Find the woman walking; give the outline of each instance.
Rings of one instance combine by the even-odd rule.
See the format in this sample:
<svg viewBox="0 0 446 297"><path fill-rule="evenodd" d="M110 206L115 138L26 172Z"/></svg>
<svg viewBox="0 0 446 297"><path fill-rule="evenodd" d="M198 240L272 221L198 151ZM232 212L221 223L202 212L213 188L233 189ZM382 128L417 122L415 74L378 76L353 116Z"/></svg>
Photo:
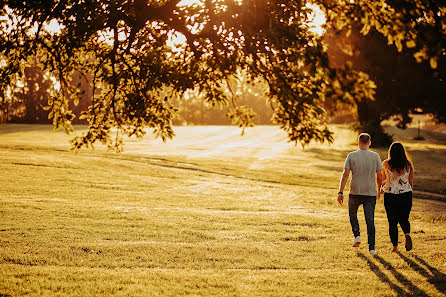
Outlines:
<svg viewBox="0 0 446 297"><path fill-rule="evenodd" d="M387 215L389 227L389 234L393 247L393 252L398 252L398 223L401 227L405 236L405 250L409 252L412 248L412 241L410 235L410 227L409 216L412 205L412 193L414 170L414 166L402 144L398 142L393 142L389 149L388 159L383 162L383 169L382 173L384 182L383 186L384 196L384 204Z"/></svg>

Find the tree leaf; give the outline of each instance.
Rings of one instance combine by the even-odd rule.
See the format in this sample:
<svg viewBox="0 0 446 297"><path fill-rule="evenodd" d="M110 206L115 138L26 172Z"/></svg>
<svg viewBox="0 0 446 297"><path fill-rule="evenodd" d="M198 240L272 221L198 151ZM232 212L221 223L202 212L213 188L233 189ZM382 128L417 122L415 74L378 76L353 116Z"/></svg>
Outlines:
<svg viewBox="0 0 446 297"><path fill-rule="evenodd" d="M438 65L437 61L437 57L431 57L430 60L430 65L432 69L437 69Z"/></svg>
<svg viewBox="0 0 446 297"><path fill-rule="evenodd" d="M413 40L410 40L406 41L406 44L407 48L414 48L416 46L416 42Z"/></svg>

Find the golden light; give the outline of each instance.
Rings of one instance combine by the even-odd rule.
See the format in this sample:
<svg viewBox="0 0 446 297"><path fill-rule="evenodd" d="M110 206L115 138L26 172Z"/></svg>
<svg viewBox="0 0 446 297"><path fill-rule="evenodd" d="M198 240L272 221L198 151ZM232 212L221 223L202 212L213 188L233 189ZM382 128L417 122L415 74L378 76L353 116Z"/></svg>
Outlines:
<svg viewBox="0 0 446 297"><path fill-rule="evenodd" d="M61 33L61 29L64 27L55 19L52 19L52 20L44 25L45 29L51 34L53 34L57 35Z"/></svg>
<svg viewBox="0 0 446 297"><path fill-rule="evenodd" d="M306 24L309 28L309 31L321 37L325 32L324 25L326 22L326 18L324 13L318 5L307 2L305 7L309 9L311 12L307 14L307 20ZM169 34L169 38L167 44L175 52L179 52L181 48L186 42L186 38L182 33L174 32L176 33ZM199 6L204 6L204 0L183 0L178 3L178 7ZM188 26L192 33L196 33L200 30L200 26ZM241 5L242 0L236 1Z"/></svg>

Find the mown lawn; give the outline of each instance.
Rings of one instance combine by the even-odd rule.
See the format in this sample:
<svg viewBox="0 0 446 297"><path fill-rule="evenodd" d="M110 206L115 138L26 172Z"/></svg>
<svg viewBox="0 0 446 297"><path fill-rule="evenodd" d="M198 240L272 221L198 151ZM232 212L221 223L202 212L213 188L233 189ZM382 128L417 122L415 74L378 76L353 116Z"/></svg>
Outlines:
<svg viewBox="0 0 446 297"><path fill-rule="evenodd" d="M232 127L177 127L174 141L164 144L148 135L144 141L128 140L124 153L119 155L99 147L94 151L71 152L67 141L71 138L60 132L52 132L50 126L0 125L0 296L44 295L83 296L311 296L444 296L446 291L446 203L415 200L411 218L414 243L414 251L392 254L382 199L377 205L376 216L378 257L368 255L366 243L356 250L350 246L352 238L346 206L339 206L335 200L339 178L346 154L355 148L355 135L344 126L335 126L336 142L332 145L312 145L304 150L287 143L285 135L275 127L255 127L240 138L240 130ZM438 134L427 134L424 142L411 141L413 131L388 130L407 145L413 157L416 168L415 186L417 190L444 194L446 181L446 139ZM360 212L360 222L365 239L365 222ZM377 150L384 158L386 150Z"/></svg>

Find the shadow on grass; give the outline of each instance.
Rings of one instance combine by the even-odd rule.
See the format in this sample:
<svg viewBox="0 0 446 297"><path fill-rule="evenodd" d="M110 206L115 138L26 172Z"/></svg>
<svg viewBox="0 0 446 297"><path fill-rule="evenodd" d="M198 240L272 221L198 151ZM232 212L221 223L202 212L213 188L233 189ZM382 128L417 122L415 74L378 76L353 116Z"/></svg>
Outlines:
<svg viewBox="0 0 446 297"><path fill-rule="evenodd" d="M384 273L378 265L378 263L376 263L366 256L361 252L357 252L358 257L366 261L370 268L382 282L388 284L391 289L395 291L398 296L430 296L421 289L416 286L407 278L402 274L395 269L391 264L379 256L373 256L386 270L392 274L399 283L392 280Z"/></svg>
<svg viewBox="0 0 446 297"><path fill-rule="evenodd" d="M404 255L400 253L398 255L412 268L417 272L424 277L426 277L428 282L434 286L438 291L444 294L446 293L446 275L437 270L436 268L431 266L425 261L420 257L416 255L412 255L415 261Z"/></svg>
<svg viewBox="0 0 446 297"><path fill-rule="evenodd" d="M387 283L391 289L395 291L396 292L398 296L403 296L408 294L403 288L396 284L385 274L384 274L378 266L361 252L358 252L357 254L359 258L364 259L362 260L366 261L370 268L383 283Z"/></svg>
<svg viewBox="0 0 446 297"><path fill-rule="evenodd" d="M318 160L329 161L340 160L344 161L346 156L352 151L351 149L347 149L321 148L311 148L304 151L308 154L309 153L313 153Z"/></svg>

